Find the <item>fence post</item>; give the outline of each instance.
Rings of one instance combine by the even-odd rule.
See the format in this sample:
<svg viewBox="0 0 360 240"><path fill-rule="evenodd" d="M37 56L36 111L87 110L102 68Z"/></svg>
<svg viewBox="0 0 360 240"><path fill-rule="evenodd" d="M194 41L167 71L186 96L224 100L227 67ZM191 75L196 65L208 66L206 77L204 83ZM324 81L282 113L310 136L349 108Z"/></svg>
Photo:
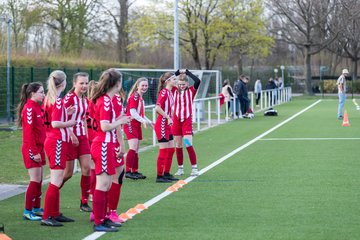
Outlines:
<svg viewBox="0 0 360 240"><path fill-rule="evenodd" d="M13 65L11 68L11 77L12 93L12 105L13 107L11 109L11 118L13 122L14 120L14 116L15 100L15 68Z"/></svg>
<svg viewBox="0 0 360 240"><path fill-rule="evenodd" d="M34 80L34 69L32 66L30 69L30 82L33 82Z"/></svg>

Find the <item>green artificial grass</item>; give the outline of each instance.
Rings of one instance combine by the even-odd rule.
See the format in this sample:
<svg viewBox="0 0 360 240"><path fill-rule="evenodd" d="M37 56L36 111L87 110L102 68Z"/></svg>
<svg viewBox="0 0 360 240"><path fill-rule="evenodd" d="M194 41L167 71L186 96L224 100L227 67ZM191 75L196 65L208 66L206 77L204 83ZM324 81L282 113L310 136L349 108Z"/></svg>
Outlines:
<svg viewBox="0 0 360 240"><path fill-rule="evenodd" d="M341 121L336 119L337 100L325 100L247 147L162 200L124 224L118 233L106 233L101 239L202 239L356 239L360 239L359 191L360 177L359 173L360 163L357 158L359 140L350 138L359 138L360 112L356 110L351 101L347 101L346 108L349 114L350 127L341 127ZM316 99L295 98L292 102L276 107L279 113L279 117L263 117L260 112L254 119L237 120L197 133L194 137L194 146L197 154L199 169L203 168L252 140L295 114L316 101ZM77 222L67 224L61 228L41 227L38 222L30 222L21 219L24 202L24 194L0 202L0 222L5 224L6 233L14 239L61 239L81 239L92 233L92 225L88 221L88 214L79 212L79 173L61 189L61 210L66 216L73 217ZM171 184L155 184L157 148L140 153L140 171L149 177L142 181L126 180L123 186L118 212L124 212L137 204L146 202L166 190ZM190 174L189 160L184 150L185 180ZM176 171L176 157L173 159L173 172Z"/></svg>

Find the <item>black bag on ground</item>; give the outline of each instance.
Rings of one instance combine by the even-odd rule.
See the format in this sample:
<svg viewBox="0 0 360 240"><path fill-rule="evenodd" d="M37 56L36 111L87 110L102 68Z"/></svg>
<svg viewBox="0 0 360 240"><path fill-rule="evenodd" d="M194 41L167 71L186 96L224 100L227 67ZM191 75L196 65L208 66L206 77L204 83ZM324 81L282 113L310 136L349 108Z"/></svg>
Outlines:
<svg viewBox="0 0 360 240"><path fill-rule="evenodd" d="M277 111L273 109L270 109L264 112L264 116L278 116L278 115Z"/></svg>

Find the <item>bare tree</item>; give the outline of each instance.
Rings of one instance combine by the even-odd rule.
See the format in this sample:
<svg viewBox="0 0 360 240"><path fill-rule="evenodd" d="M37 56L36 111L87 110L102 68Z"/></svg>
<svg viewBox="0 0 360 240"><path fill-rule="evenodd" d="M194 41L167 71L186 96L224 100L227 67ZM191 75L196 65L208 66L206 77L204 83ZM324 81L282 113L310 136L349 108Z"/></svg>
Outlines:
<svg viewBox="0 0 360 240"><path fill-rule="evenodd" d="M114 9L115 8L110 8L103 4L103 6L106 11L111 17L112 18L117 30L117 46L118 60L121 62L128 63L129 61L129 55L128 46L129 42L128 29L129 13L129 9L133 2L131 2L128 0L117 0L118 6Z"/></svg>
<svg viewBox="0 0 360 240"><path fill-rule="evenodd" d="M311 80L311 56L316 54L325 48L337 38L339 31L337 28L335 32L329 26L333 19L338 17L336 14L339 7L338 1L334 0L289 0L285 1L269 0L269 6L272 10L277 18L279 18L281 22L281 26L273 31L276 33L280 33L282 39L288 43L295 45L298 49L302 51L304 58L306 87L305 92L306 94L313 95Z"/></svg>
<svg viewBox="0 0 360 240"><path fill-rule="evenodd" d="M349 58L352 62L352 79L355 80L357 76L358 68L358 62L360 59L360 46L359 42L360 36L360 2L355 0L340 0L341 7L338 21L332 25L333 29L337 28L342 30L339 36L337 41L330 45L328 49L333 52L337 54L340 58Z"/></svg>

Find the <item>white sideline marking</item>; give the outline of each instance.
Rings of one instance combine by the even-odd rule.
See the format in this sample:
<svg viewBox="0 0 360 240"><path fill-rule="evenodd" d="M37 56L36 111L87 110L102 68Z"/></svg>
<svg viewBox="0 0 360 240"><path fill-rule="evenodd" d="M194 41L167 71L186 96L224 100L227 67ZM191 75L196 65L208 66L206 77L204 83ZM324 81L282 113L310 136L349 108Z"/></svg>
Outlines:
<svg viewBox="0 0 360 240"><path fill-rule="evenodd" d="M260 139L260 141L313 141L330 140L360 140L360 138L263 138L265 139Z"/></svg>
<svg viewBox="0 0 360 240"><path fill-rule="evenodd" d="M265 132L256 137L238 148L234 150L228 154L222 157L216 161L204 168L199 171L199 176L210 170L211 169L220 164L237 153L241 151L247 147L251 145L265 136L269 134L282 126L295 118L311 108L321 102L323 100L319 100L314 103L297 113ZM167 191L165 190L164 192L158 195L143 204L148 208L158 202L169 195L173 193L174 192ZM107 233L105 232L95 232L91 234L84 238L84 240L94 240L100 237L105 234ZM188 183L198 177L198 176L191 176L184 180Z"/></svg>

